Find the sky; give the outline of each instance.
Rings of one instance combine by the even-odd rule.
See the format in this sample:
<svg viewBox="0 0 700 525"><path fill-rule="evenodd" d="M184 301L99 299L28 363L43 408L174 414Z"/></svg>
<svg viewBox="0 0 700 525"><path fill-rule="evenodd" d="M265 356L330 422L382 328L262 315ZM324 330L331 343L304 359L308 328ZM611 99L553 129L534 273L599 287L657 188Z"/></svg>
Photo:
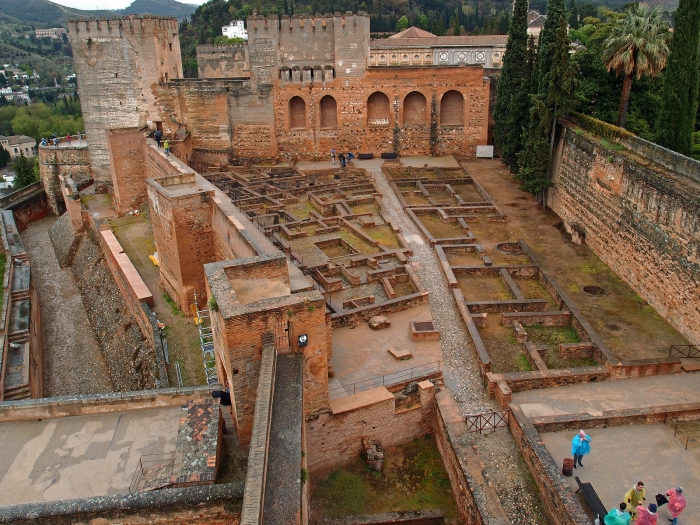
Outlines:
<svg viewBox="0 0 700 525"><path fill-rule="evenodd" d="M122 9L128 7L134 0L49 0L54 3L83 10L107 9ZM206 2L208 0L177 0L183 3L200 5Z"/></svg>

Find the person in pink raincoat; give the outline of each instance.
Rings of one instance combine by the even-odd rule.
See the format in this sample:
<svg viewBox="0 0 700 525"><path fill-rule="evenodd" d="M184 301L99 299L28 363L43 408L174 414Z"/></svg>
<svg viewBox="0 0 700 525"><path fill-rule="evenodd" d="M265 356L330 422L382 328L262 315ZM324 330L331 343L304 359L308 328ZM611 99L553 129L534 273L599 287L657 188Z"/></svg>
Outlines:
<svg viewBox="0 0 700 525"><path fill-rule="evenodd" d="M684 509L686 505L686 501L684 496L682 487L676 487L668 490L666 494L668 498L668 508L673 518L668 520L674 525L676 525L678 521L678 517Z"/></svg>
<svg viewBox="0 0 700 525"><path fill-rule="evenodd" d="M653 503L646 508L642 505L637 506L636 510L637 512L637 518L636 525L657 525L658 514L657 513L657 505Z"/></svg>

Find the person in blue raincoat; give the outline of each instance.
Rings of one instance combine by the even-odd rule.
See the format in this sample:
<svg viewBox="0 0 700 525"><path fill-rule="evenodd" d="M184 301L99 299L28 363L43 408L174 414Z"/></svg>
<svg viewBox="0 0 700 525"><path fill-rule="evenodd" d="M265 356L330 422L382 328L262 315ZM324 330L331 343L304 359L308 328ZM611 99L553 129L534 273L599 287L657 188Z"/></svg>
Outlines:
<svg viewBox="0 0 700 525"><path fill-rule="evenodd" d="M581 429L579 433L574 437L572 441L572 453L574 460L574 468L576 468L577 462L579 466L583 467L581 460L583 456L590 453L590 444L591 438Z"/></svg>

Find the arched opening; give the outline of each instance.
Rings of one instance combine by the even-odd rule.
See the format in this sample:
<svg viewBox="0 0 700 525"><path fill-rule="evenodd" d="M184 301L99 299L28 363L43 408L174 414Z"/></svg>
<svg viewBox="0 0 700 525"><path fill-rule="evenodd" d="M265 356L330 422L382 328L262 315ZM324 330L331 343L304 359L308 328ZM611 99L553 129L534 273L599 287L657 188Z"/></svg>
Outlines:
<svg viewBox="0 0 700 525"><path fill-rule="evenodd" d="M383 126L390 126L390 102L388 97L382 92L374 92L368 99L367 103L368 121L368 125Z"/></svg>
<svg viewBox="0 0 700 525"><path fill-rule="evenodd" d="M427 120L426 107L427 105L425 96L422 93L414 91L407 95L404 100L404 125L425 125Z"/></svg>
<svg viewBox="0 0 700 525"><path fill-rule="evenodd" d="M464 99L462 93L452 90L445 93L441 99L440 108L440 123L444 126L464 126Z"/></svg>
<svg viewBox="0 0 700 525"><path fill-rule="evenodd" d="M325 95L320 102L320 129L337 129L337 104L335 99L329 95Z"/></svg>
<svg viewBox="0 0 700 525"><path fill-rule="evenodd" d="M306 129L306 105L304 101L301 97L296 96L289 100L289 109L290 129Z"/></svg>

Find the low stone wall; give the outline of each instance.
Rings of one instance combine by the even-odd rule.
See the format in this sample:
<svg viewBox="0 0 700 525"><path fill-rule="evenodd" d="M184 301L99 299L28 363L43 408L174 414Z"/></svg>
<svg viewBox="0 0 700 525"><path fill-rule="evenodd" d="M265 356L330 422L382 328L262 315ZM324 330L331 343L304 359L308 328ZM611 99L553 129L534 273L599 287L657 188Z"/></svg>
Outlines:
<svg viewBox="0 0 700 525"><path fill-rule="evenodd" d="M444 519L443 513L438 509L429 509L417 511L400 511L383 513L370 515L352 516L331 520L327 523L330 525L444 525Z"/></svg>
<svg viewBox="0 0 700 525"><path fill-rule="evenodd" d="M0 507L0 523L13 523L19 525L93 525L105 523L112 525L129 525L141 523L145 518L147 523L157 525L180 525L194 523L201 525L238 525L240 521L240 511L236 509L243 495L243 483L216 484L181 488L167 488L159 490L66 500L58 500Z"/></svg>
<svg viewBox="0 0 700 525"><path fill-rule="evenodd" d="M218 387L214 385L200 387L178 388L97 394L91 394L0 402L0 423L49 419L73 416L103 414L124 411L143 410L173 406L180 406L191 400L197 400L210 397L213 390Z"/></svg>
<svg viewBox="0 0 700 525"><path fill-rule="evenodd" d="M105 357L115 390L124 391L154 388L160 385L156 354L154 349L141 331L138 320L129 307L106 262L104 253L100 249L91 235L84 235L75 256L72 270L82 297L90 324Z"/></svg>
<svg viewBox="0 0 700 525"><path fill-rule="evenodd" d="M563 477L558 466L542 441L537 430L524 415L521 409L516 406L511 406L511 413L509 419L509 427L515 442L519 449L537 487L544 508L552 525L590 525L590 521L578 500Z"/></svg>
<svg viewBox="0 0 700 525"><path fill-rule="evenodd" d="M331 315L332 328L337 328L345 326L352 326L364 321L368 321L374 316L406 310L418 305L428 303L428 292L422 292L409 295L386 301L365 306L349 311L343 311L335 313Z"/></svg>
<svg viewBox="0 0 700 525"><path fill-rule="evenodd" d="M49 230L48 234L53 246L55 255L59 266L63 268L72 264L74 255L80 243L80 236L76 235L73 229L71 218L66 211Z"/></svg>

